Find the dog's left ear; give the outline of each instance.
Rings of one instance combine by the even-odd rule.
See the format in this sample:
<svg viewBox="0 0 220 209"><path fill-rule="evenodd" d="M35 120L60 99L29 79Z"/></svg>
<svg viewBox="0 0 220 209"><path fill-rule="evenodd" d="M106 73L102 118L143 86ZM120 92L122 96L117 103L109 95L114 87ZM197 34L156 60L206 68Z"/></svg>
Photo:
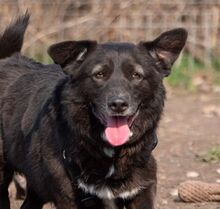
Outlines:
<svg viewBox="0 0 220 209"><path fill-rule="evenodd" d="M138 46L148 52L155 60L157 65L159 65L161 72L163 76L167 76L170 74L171 68L174 62L175 62L184 46L186 42L187 36L187 32L186 30L182 28L178 28L178 29L171 30L163 33L157 38L153 41L149 42L140 42Z"/></svg>
<svg viewBox="0 0 220 209"><path fill-rule="evenodd" d="M74 62L83 62L90 53L96 48L97 42L95 41L84 40L82 41L67 41L55 44L49 47L48 52L48 53L56 64L58 64L64 67Z"/></svg>

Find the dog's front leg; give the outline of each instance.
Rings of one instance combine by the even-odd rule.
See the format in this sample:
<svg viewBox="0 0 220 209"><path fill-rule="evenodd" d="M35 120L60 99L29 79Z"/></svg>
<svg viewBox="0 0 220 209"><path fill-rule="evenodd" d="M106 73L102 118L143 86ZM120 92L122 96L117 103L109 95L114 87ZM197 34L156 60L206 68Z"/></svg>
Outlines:
<svg viewBox="0 0 220 209"><path fill-rule="evenodd" d="M70 198L67 196L63 196L65 195L61 194L58 196L57 194L56 199L56 201L54 203L56 207L56 209L78 209L77 205L74 199L75 198Z"/></svg>
<svg viewBox="0 0 220 209"><path fill-rule="evenodd" d="M133 199L127 202L127 203L124 208L129 209L155 209L154 206L154 201L156 193L156 182L155 182L148 188L143 190Z"/></svg>
<svg viewBox="0 0 220 209"><path fill-rule="evenodd" d="M57 203L56 206L57 209L77 209L77 206L71 201L72 202L69 201L67 202L65 202Z"/></svg>
<svg viewBox="0 0 220 209"><path fill-rule="evenodd" d="M27 190L27 194L25 199L20 209L42 209L44 204L44 203L41 199L32 189L28 188Z"/></svg>

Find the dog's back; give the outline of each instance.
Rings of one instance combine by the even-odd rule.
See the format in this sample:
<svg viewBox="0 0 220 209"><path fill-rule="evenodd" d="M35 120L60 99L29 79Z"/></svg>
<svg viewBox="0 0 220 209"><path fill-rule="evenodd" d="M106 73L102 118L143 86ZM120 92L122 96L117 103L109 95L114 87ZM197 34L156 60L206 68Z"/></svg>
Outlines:
<svg viewBox="0 0 220 209"><path fill-rule="evenodd" d="M53 69L58 70L58 65L44 65L26 57L21 55L20 53L23 43L25 32L29 23L30 16L28 12L18 18L13 22L9 25L0 37L0 103L3 96L4 96L9 86L11 86L19 78L27 74L33 73L37 70Z"/></svg>
<svg viewBox="0 0 220 209"><path fill-rule="evenodd" d="M30 116L37 117L37 110L41 109L44 102L53 89L55 85L50 81L57 80L64 75L61 69L58 65L44 65L26 57L21 55L20 51L22 47L24 35L29 22L30 15L27 12L25 15L21 16L8 27L6 29L0 37L0 121L1 131L4 123L10 123L13 128L10 133L15 133L15 137L19 135L18 133L22 133L21 128L21 124L22 122L24 127L31 126L33 121L30 121ZM5 152L9 152L7 148L4 136L0 138L0 185L4 181L3 174L4 159L3 158L3 147ZM51 82L51 85L42 92L43 86ZM8 113L5 109L9 110L10 107L11 109ZM10 118L4 116L9 114ZM3 135L8 134L6 130ZM11 144L7 142L9 148Z"/></svg>

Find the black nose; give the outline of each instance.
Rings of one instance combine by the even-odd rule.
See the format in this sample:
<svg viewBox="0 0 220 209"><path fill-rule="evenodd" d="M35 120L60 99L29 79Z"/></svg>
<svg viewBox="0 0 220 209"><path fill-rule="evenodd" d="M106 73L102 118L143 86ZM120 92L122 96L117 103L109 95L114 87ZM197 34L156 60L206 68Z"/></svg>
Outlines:
<svg viewBox="0 0 220 209"><path fill-rule="evenodd" d="M108 107L113 111L117 113L119 113L124 112L127 108L128 110L128 103L122 99L118 98L119 99L114 99L114 100L108 103Z"/></svg>

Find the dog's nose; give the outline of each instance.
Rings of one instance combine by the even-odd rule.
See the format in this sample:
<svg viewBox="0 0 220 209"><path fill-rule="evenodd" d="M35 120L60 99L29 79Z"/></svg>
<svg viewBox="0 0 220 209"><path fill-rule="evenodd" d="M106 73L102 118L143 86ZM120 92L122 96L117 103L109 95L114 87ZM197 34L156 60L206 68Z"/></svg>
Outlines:
<svg viewBox="0 0 220 209"><path fill-rule="evenodd" d="M129 106L127 102L124 100L120 98L116 98L118 99L115 99L112 101L108 103L108 107L114 112L119 113L121 113L128 109L128 105Z"/></svg>

